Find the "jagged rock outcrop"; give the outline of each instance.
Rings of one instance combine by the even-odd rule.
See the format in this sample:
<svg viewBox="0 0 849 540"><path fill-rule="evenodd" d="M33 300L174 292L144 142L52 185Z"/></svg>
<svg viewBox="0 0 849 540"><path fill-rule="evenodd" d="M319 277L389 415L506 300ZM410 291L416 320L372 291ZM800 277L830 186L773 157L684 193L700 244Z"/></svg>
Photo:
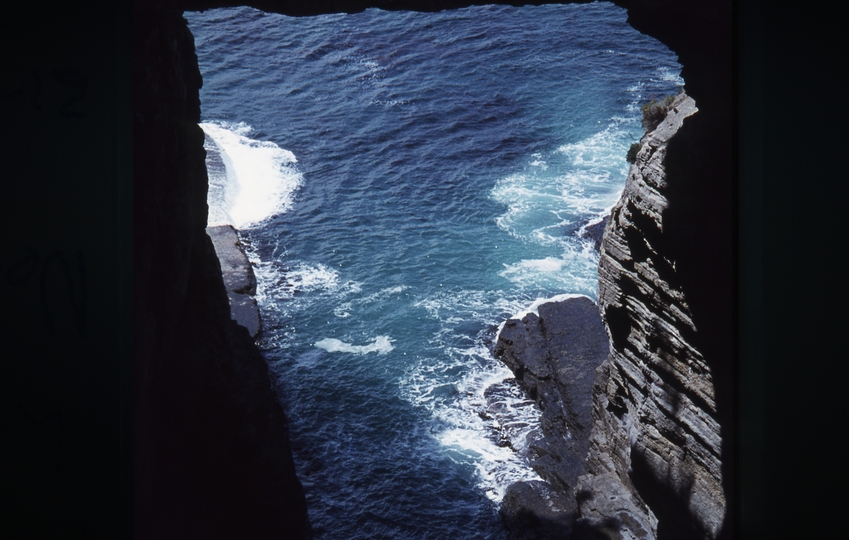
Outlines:
<svg viewBox="0 0 849 540"><path fill-rule="evenodd" d="M609 220L609 216L605 216L597 223L595 223L586 227L581 237L587 240L591 240L594 244L596 251L599 251L603 237L604 231Z"/></svg>
<svg viewBox="0 0 849 540"><path fill-rule="evenodd" d="M661 125L643 137L635 165L631 167L621 199L613 209L601 247L599 269L599 306L611 338L611 354L599 370L593 401L594 425L586 464L592 474L580 478L581 514L585 522L598 523L612 510L600 511L594 502L612 491L633 494L633 527L623 522L621 534L626 538L654 538L651 523L666 528L664 536L679 538L716 538L724 522L726 503L722 480L722 435L719 423L711 367L695 344L699 329L695 325L687 297L676 271L675 246L668 241L665 214L670 204L667 195L669 180L664 165L669 143L689 117L697 112L694 100L683 93L676 98Z"/></svg>
<svg viewBox="0 0 849 540"><path fill-rule="evenodd" d="M541 410L541 436L530 442L530 464L545 481L510 486L501 508L502 517L514 539L527 537L529 524L538 523L534 533L538 539L552 537L551 530L569 530L577 512L572 492L580 476L587 471L585 462L592 425L591 404L596 370L609 354L607 335L596 304L588 297L576 297L560 301L544 303L538 307L538 315L530 312L520 320L509 319L500 332L493 353L511 369L525 392L536 401Z"/></svg>

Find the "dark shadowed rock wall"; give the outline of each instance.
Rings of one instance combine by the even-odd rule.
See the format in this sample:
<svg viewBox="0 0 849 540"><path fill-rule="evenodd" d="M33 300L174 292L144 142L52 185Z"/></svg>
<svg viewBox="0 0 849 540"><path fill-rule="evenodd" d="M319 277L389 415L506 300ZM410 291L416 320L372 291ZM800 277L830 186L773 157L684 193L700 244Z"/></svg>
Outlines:
<svg viewBox="0 0 849 540"><path fill-rule="evenodd" d="M136 538L306 538L309 534L305 503L288 448L285 418L271 389L265 362L245 329L230 321L227 295L211 241L206 234L206 176L198 94L202 82L191 36L181 11L247 4L268 11L294 15L357 11L367 8L435 10L495 2L428 1L258 0L249 2L192 0L158 1L135 3L133 37L134 260L133 265L134 323L134 449ZM664 196L668 203L663 215L663 257L675 261L676 286L686 298L693 328L687 345L699 354L701 371L688 381L697 388L709 378L713 388L709 417L719 431L718 455L721 483L729 509L733 435L732 412L732 108L731 3L702 0L620 0L614 2L629 9L629 20L636 29L657 38L678 54L688 92L700 109L668 145L664 165L668 181ZM686 538L674 534L697 527L695 534L726 534L727 522L693 510L679 477L662 472L647 456L632 467L639 504L647 503L659 520L659 538ZM663 526L684 507L688 518L671 530ZM597 425L616 416L615 407L598 409ZM600 389L614 376L609 369L599 373ZM641 330L637 320L630 317L625 335ZM601 532L612 527L610 517L598 515ZM625 405L630 423L645 421ZM610 476L610 491L628 483ZM614 338L614 350L625 346ZM628 448L640 446L628 439Z"/></svg>
<svg viewBox="0 0 849 540"><path fill-rule="evenodd" d="M247 330L231 321L228 300L212 241L205 231L207 219L207 184L198 94L201 80L192 38L180 10L136 7L134 26L134 346L135 380L134 405L135 534L137 538L307 538L309 533L305 501L289 450L285 418L272 389L267 366Z"/></svg>

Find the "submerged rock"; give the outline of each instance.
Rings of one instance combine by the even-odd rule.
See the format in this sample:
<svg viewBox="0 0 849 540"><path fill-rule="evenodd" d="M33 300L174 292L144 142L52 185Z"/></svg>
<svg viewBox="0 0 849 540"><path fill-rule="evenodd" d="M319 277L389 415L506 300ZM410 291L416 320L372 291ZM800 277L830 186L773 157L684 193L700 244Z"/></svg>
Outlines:
<svg viewBox="0 0 849 540"><path fill-rule="evenodd" d="M582 238L593 241L596 252L600 250L601 244L603 237L604 231L609 220L609 215L604 217L597 223L586 226L580 238Z"/></svg>

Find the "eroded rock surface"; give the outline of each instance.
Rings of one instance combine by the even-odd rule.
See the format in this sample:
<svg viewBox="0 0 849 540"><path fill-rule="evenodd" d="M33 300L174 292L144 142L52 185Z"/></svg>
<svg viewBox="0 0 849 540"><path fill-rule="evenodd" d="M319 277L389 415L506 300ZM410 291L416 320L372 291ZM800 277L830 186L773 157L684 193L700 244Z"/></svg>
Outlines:
<svg viewBox="0 0 849 540"><path fill-rule="evenodd" d="M542 411L541 420L542 436L530 443L530 464L545 481L529 487L511 486L502 506L501 513L509 530L519 530L531 523L540 523L541 529L527 538L547 538L551 527L558 528L567 517L574 518L575 508L572 492L580 476L586 472L585 460L592 423L591 411L592 393L596 369L608 356L608 340L596 305L590 298L579 297L539 305L539 315L531 313L520 319L507 320L499 336L493 353L510 367L522 387L537 403ZM550 512L557 512L559 525L552 525ZM543 507L537 500L545 498L548 511L537 513ZM531 497L524 504L516 502L523 496ZM560 493L558 497L548 496L553 492ZM513 538L526 538L520 534ZM523 525L513 523L518 519Z"/></svg>
<svg viewBox="0 0 849 540"><path fill-rule="evenodd" d="M664 161L669 141L697 110L694 101L683 93L677 97L666 118L654 131L645 135L635 164L631 168L622 197L613 210L602 243L599 267L599 305L611 338L611 355L600 368L593 403L594 425L586 464L593 475L580 478L588 501L599 500L605 492L620 492L615 481L636 498L635 509L646 503L663 516L658 525L682 538L714 538L719 534L725 514L725 498L722 485L721 440L711 368L694 344L698 331L676 269L675 250L666 234L667 180ZM636 530L623 523L623 538L654 538L643 532L647 525L658 521L653 511L648 509L643 516L634 515ZM582 518L600 526L608 510L591 507L587 501L580 505Z"/></svg>

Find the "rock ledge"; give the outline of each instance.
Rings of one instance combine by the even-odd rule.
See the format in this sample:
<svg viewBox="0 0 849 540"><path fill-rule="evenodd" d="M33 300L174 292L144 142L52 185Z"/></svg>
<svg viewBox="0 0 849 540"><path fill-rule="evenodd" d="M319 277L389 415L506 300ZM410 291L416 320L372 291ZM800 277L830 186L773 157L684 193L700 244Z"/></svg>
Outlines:
<svg viewBox="0 0 849 540"><path fill-rule="evenodd" d="M256 292L256 279L251 265L235 230L232 225L221 225L206 228L206 232L211 239L221 266L222 275L227 292L231 311L231 318L247 329L252 337L256 340L262 329L261 320L255 296Z"/></svg>

